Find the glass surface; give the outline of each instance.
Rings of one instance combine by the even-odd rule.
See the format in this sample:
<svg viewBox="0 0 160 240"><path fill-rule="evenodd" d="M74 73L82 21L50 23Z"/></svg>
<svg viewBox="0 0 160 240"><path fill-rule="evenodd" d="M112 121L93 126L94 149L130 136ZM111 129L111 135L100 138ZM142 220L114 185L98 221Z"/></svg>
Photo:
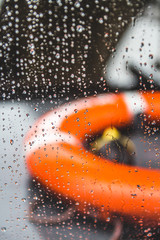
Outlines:
<svg viewBox="0 0 160 240"><path fill-rule="evenodd" d="M0 2L0 116L1 135L0 140L1 177L0 184L0 240L6 240L33 239L37 240L60 239L84 239L89 240L100 239L159 239L160 209L159 202L159 125L160 113L159 100L160 76L159 72L160 66L159 50L160 40L160 1L130 0L79 0L75 1L69 0L6 0ZM126 172L126 176L120 173L125 165L131 173ZM54 172L52 166L54 161L58 166ZM147 169L151 170L144 178L143 172ZM34 125L35 130L27 135ZM123 96L118 101L116 96ZM111 163L113 167L109 172ZM128 194L131 200L128 202ZM51 118L48 113L52 113Z"/></svg>

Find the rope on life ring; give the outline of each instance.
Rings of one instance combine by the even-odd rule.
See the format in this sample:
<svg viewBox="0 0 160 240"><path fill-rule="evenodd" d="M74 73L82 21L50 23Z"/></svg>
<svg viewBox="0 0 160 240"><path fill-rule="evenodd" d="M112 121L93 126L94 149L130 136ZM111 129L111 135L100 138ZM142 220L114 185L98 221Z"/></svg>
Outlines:
<svg viewBox="0 0 160 240"><path fill-rule="evenodd" d="M160 97L160 93L144 92L146 93L132 92L128 93L112 94L105 94L78 100L60 107L43 115L34 125L27 135L25 141L26 156L27 166L32 176L42 183L45 186L65 198L72 199L75 203L77 210L85 214L91 209L95 209L97 213L97 217L105 221L115 215L119 215L139 223L143 221L143 225L150 225L158 227L160 220L160 171L131 166L116 164L108 160L98 156L86 149L83 144L87 137L102 132L105 128L122 127L132 124L136 115L141 113L145 115L150 124L159 124L160 116L160 106L159 101Z"/></svg>

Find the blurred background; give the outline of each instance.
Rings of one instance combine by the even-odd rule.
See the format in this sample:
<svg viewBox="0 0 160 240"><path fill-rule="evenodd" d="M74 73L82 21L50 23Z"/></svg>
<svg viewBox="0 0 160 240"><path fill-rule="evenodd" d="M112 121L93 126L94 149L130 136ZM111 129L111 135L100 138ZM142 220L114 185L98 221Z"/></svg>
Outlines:
<svg viewBox="0 0 160 240"><path fill-rule="evenodd" d="M142 16L147 6L158 6L158 1L132 0L76 0L7 0L1 1L0 24L0 110L1 116L0 123L1 127L0 150L1 157L0 202L0 240L6 240L11 239L15 240L22 239L48 240L59 239L109 239L115 227L107 223L102 223L78 214L71 220L54 226L47 225L43 226L30 223L27 218L29 205L36 199L40 197L45 199L41 211L47 212L48 204L53 206L52 212L63 210L64 206L55 194L48 196L44 190L30 177L25 166L25 153L23 149L23 141L25 134L39 116L65 102L83 97L104 93L135 89L157 91L160 84L149 81L147 76L136 69L137 83L123 88L110 85L106 75L106 67L113 55L117 54L118 44L124 33L131 26L136 28L136 19ZM158 143L159 135L159 128L150 128L145 122L142 128L142 118L135 120L134 126L126 131L135 143L137 151L135 158L136 164L141 166L159 168L159 148ZM122 239L158 239L159 230L143 228L143 223L140 227L125 223Z"/></svg>

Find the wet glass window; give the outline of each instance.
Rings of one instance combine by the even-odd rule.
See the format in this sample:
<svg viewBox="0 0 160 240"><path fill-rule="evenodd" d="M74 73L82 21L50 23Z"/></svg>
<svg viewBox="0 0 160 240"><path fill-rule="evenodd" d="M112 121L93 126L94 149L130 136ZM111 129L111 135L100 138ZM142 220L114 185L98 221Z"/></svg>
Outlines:
<svg viewBox="0 0 160 240"><path fill-rule="evenodd" d="M0 124L1 128L0 147L1 164L0 169L0 212L0 240L34 239L36 240L65 239L103 240L134 239L159 239L160 209L159 135L160 115L160 59L159 55L160 39L160 0L92 0L88 1L82 0L0 0Z"/></svg>

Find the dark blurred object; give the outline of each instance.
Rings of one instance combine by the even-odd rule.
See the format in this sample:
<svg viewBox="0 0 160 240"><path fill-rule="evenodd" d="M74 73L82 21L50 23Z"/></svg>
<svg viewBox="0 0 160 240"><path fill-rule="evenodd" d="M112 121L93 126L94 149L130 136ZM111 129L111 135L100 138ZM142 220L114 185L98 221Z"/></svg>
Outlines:
<svg viewBox="0 0 160 240"><path fill-rule="evenodd" d="M134 165L135 163L135 158L134 160L136 149L135 145L132 141L127 135L123 135L121 131L114 127L109 127L111 128L106 128L101 136L95 139L89 144L91 149L94 154L97 154L103 158L109 159L114 162L117 163L121 163L130 165Z"/></svg>
<svg viewBox="0 0 160 240"><path fill-rule="evenodd" d="M24 99L41 98L53 98L70 96L74 97L85 96L107 91L107 86L102 74L102 70L109 56L114 52L116 44L126 27L148 1L143 0L124 1L126 0L118 1L114 0L110 1L97 0L93 1L71 1L67 0L62 2L60 0L54 1L50 0L46 1L38 0L36 1L6 0L2 8L0 26L0 48L1 62L0 66L1 84L0 92L3 99L18 98Z"/></svg>

